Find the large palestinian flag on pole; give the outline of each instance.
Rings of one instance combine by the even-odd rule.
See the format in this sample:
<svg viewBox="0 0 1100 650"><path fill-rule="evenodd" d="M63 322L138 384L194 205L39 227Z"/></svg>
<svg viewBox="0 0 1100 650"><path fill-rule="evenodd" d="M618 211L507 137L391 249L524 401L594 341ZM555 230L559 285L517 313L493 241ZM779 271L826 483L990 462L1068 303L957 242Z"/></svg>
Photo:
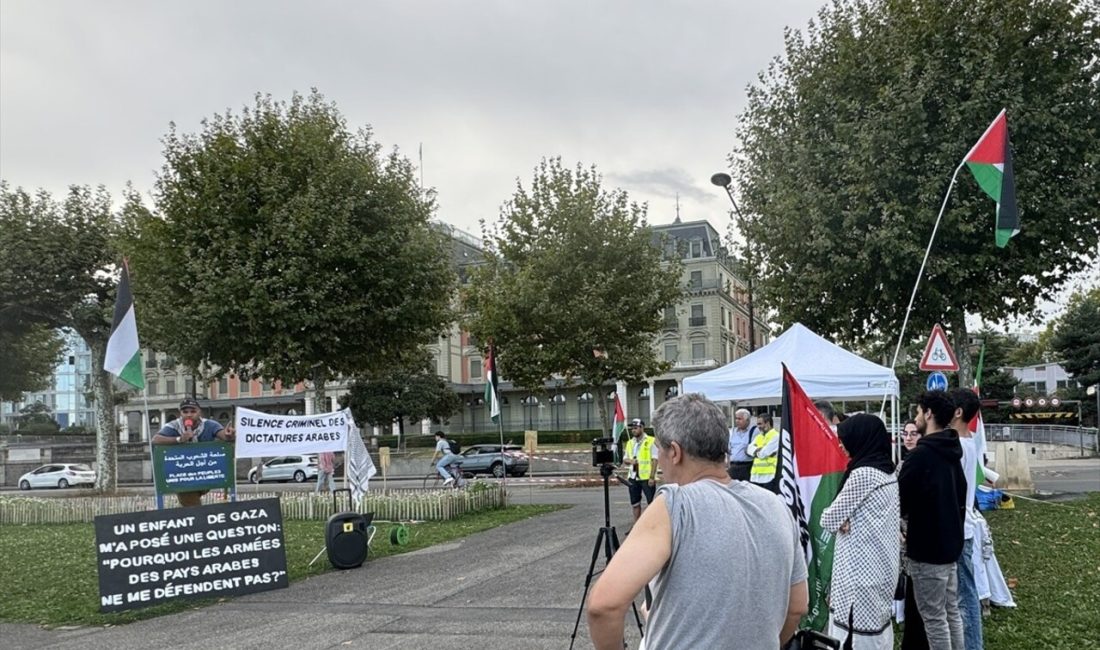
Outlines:
<svg viewBox="0 0 1100 650"><path fill-rule="evenodd" d="M1005 247L1009 240L1020 231L1019 215L1017 210L1012 155L1009 140L1006 112L1003 108L1000 113L967 155L964 160L982 190L997 203L995 238L997 247Z"/></svg>
<svg viewBox="0 0 1100 650"><path fill-rule="evenodd" d="M104 362L104 369L135 388L141 389L145 387L136 323L133 296L131 291L127 264L124 259L118 288L111 333L107 344Z"/></svg>
<svg viewBox="0 0 1100 650"><path fill-rule="evenodd" d="M490 342L485 363L485 384L484 403L489 409L490 417L493 422L499 421L500 413L500 404L498 394L498 382L495 359L494 346Z"/></svg>
<svg viewBox="0 0 1100 650"><path fill-rule="evenodd" d="M824 631L828 624L829 614L826 600L832 575L834 543L834 536L820 526L821 514L834 500L839 490L840 481L849 461L840 447L839 439L784 364L783 371L782 422L780 453L780 492L799 525L808 568L809 612L803 620L803 627Z"/></svg>
<svg viewBox="0 0 1100 650"><path fill-rule="evenodd" d="M614 442L615 464L620 463L622 458L622 445L621 441L625 427L625 413L618 394L616 391L614 399L614 411L612 437Z"/></svg>

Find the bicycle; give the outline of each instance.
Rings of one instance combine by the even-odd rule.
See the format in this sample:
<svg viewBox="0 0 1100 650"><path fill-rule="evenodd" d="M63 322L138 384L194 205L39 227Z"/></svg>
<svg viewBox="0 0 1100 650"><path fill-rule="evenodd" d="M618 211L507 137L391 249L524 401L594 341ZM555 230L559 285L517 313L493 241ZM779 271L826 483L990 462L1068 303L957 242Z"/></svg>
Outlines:
<svg viewBox="0 0 1100 650"><path fill-rule="evenodd" d="M455 480L449 487L457 489L466 486L466 478L460 467L456 462L447 467L447 471ZM422 485L424 489L439 489L443 487L443 478L439 473L433 464L431 473L424 478Z"/></svg>

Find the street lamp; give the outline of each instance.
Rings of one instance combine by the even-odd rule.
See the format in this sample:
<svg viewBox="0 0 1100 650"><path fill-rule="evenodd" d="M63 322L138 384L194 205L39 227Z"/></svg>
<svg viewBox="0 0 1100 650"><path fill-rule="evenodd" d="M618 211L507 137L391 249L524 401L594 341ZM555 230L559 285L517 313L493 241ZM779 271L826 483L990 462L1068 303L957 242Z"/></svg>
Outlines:
<svg viewBox="0 0 1100 650"><path fill-rule="evenodd" d="M753 301L753 294L752 269L746 269L747 283L747 306L749 318L749 345L750 353L755 351L755 321ZM722 172L711 175L711 184L724 188L739 220L743 222L743 217L736 202L732 189L732 179L729 174ZM746 263L749 263L748 257L752 253L746 253ZM750 246L747 251L752 251Z"/></svg>

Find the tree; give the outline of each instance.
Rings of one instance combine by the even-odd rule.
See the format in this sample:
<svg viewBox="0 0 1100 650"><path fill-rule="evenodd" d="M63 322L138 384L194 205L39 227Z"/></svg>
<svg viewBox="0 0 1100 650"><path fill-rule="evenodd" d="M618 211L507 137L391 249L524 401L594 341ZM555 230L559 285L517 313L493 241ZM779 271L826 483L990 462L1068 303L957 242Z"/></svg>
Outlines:
<svg viewBox="0 0 1100 650"><path fill-rule="evenodd" d="M375 426L389 426L396 420L399 424L399 448L405 447L404 419L426 419L439 420L447 418L460 410L462 406L460 399L445 380L440 377L423 362L405 366L395 366L358 378L350 385L348 394L341 398L340 403L343 408L350 407L357 422L363 422Z"/></svg>
<svg viewBox="0 0 1100 650"><path fill-rule="evenodd" d="M117 432L114 420L112 378L102 367L111 325L120 255L118 249L123 223L132 220L137 203L136 195L128 191L120 212L114 211L109 193L103 188L71 187L64 201L58 204L45 190L32 196L21 188L13 189L0 181L0 266L3 270L0 309L11 322L56 330L71 329L81 336L90 349L92 358L92 385L95 395L97 490L110 491L117 487Z"/></svg>
<svg viewBox="0 0 1100 650"><path fill-rule="evenodd" d="M941 320L950 325L956 350L967 347L965 314L977 314L995 322L1014 315L1033 315L1036 302L1058 290L1069 274L1084 268L1100 240L1100 225L1095 198L1100 175L1100 19L1087 0L953 0L915 3L908 0L859 0L826 6L806 33L788 32L784 51L749 90L748 105L737 124L738 145L731 157L745 209L744 232L766 261L759 270L762 302L774 306L783 325L798 321L850 344L867 338L896 339L934 221L951 174L1002 107L1008 107L1022 230L1003 250L993 246L994 206L965 170L961 172L925 272L909 326L917 338Z"/></svg>
<svg viewBox="0 0 1100 650"><path fill-rule="evenodd" d="M0 357L0 399L11 401L20 401L24 392L31 392L43 389L47 384L56 365L60 360L64 342L56 331L38 324L22 325L3 319L0 329L0 349L3 353ZM10 273L9 269L0 273Z"/></svg>
<svg viewBox="0 0 1100 650"><path fill-rule="evenodd" d="M1100 384L1100 286L1087 292L1076 293L1071 299L1067 310L1058 322L1051 343L1052 347L1061 359L1062 366L1078 385L1066 393L1068 398L1082 400L1082 417L1090 415L1096 423L1096 405L1094 399L1087 396L1086 391L1087 387Z"/></svg>
<svg viewBox="0 0 1100 650"><path fill-rule="evenodd" d="M433 199L417 186L411 164L395 152L385 156L367 128L352 132L336 108L315 91L305 97L295 93L288 104L258 95L250 108L205 120L200 133L183 135L173 126L164 141L165 162L154 190L156 211L140 218L132 245L139 322L158 348L211 377L228 373L282 380L285 385L311 379L319 402L324 404L326 380L339 376L350 376L401 361L447 324L454 280L443 238L430 227Z"/></svg>
<svg viewBox="0 0 1100 650"><path fill-rule="evenodd" d="M500 375L529 390L543 392L545 382L556 376L582 384L591 394L602 395L600 387L615 380L636 381L663 371L668 366L656 359L653 341L663 324L663 308L676 304L682 292L680 259L662 260L662 249L645 222L645 207L631 202L623 190L604 190L596 167L567 169L558 158L541 161L527 190L519 182L513 196L503 207L497 224L486 230L487 262L473 272L471 283L463 295L466 328L481 341L494 343ZM606 400L597 399L604 430L608 427Z"/></svg>

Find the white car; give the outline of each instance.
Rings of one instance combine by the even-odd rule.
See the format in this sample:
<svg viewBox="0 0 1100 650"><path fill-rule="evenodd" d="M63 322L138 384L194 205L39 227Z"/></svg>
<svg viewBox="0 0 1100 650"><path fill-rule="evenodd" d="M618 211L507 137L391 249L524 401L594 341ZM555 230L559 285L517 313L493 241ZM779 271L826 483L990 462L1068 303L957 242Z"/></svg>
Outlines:
<svg viewBox="0 0 1100 650"><path fill-rule="evenodd" d="M18 484L21 490L29 490L33 488L41 488L54 487L63 489L77 485L83 485L94 486L96 478L96 472L87 464L58 463L44 465L21 476Z"/></svg>
<svg viewBox="0 0 1100 650"><path fill-rule="evenodd" d="M271 459L262 465L262 475L257 472L257 468L253 467L248 474L249 483L284 481L294 481L300 483L317 478L318 472L318 463L317 456L309 455L291 455Z"/></svg>

